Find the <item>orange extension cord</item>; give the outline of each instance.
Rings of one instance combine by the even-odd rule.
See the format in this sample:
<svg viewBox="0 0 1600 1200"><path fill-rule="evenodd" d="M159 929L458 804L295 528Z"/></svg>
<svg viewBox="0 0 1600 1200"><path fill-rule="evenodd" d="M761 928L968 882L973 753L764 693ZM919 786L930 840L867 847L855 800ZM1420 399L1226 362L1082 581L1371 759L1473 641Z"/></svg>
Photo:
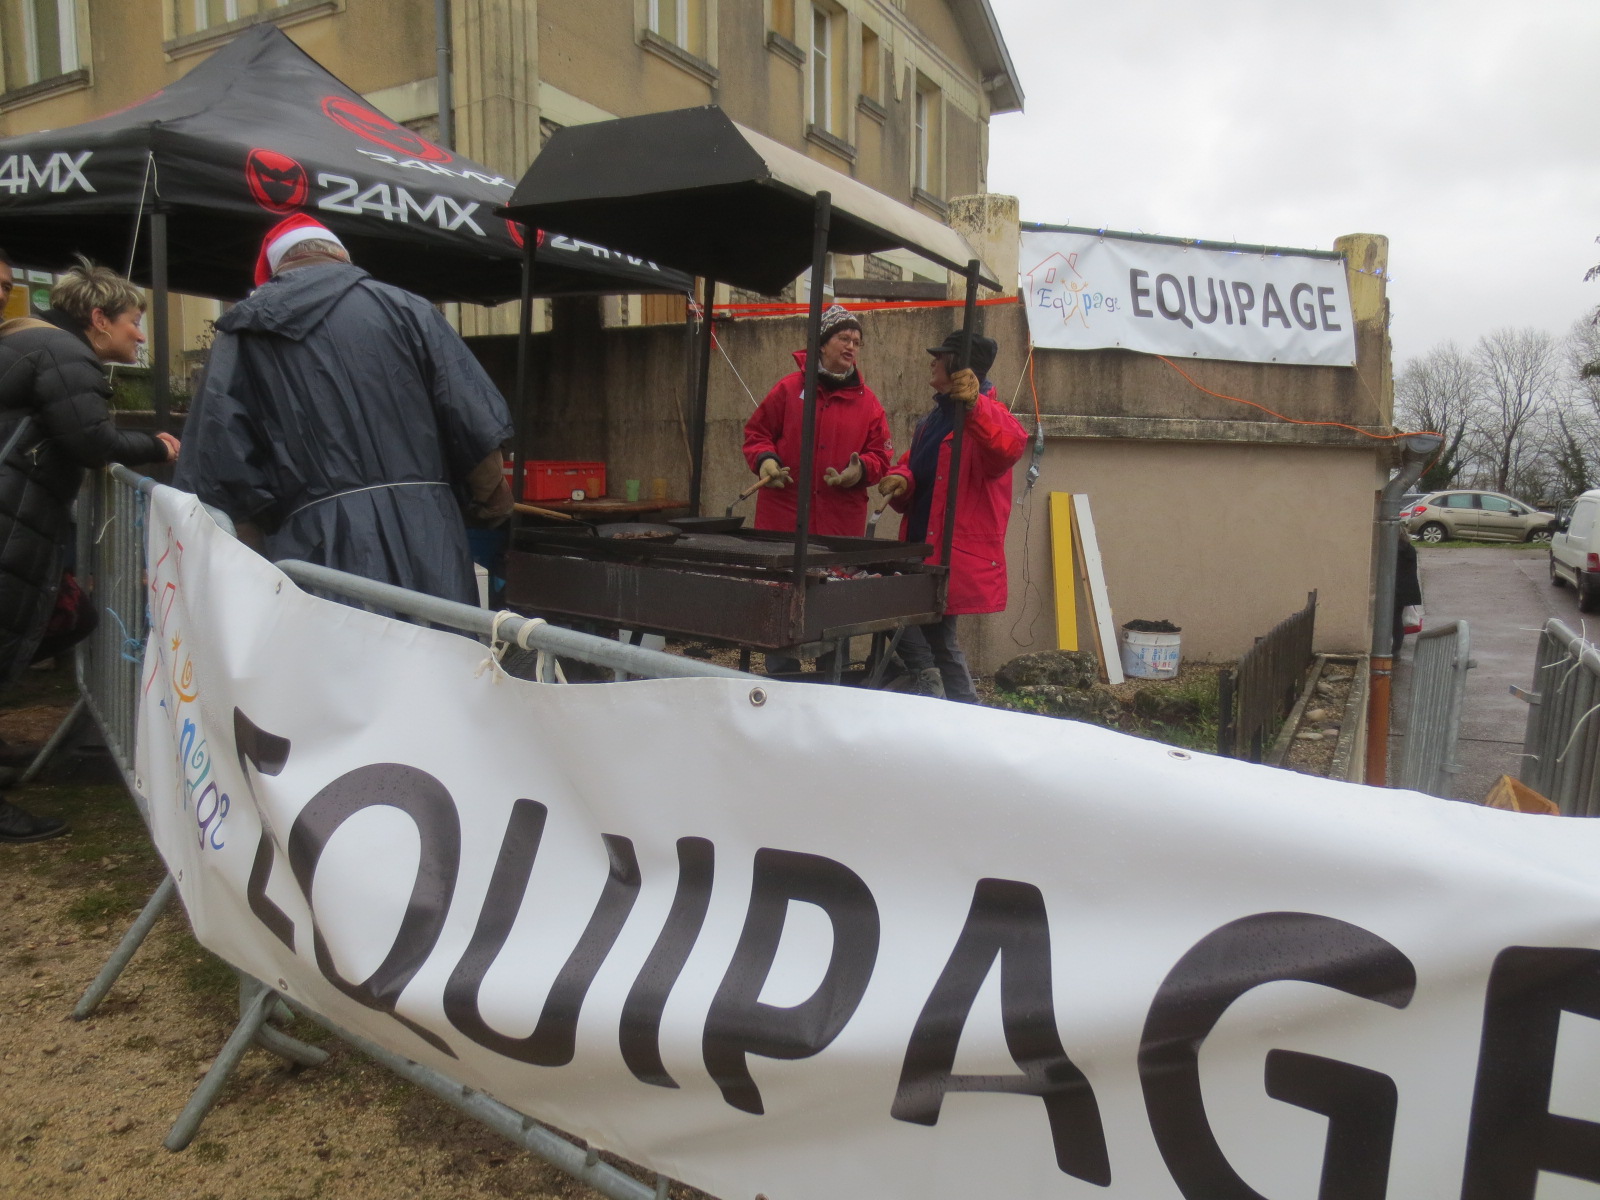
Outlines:
<svg viewBox="0 0 1600 1200"><path fill-rule="evenodd" d="M1162 355L1153 355L1170 367L1197 389L1211 396L1247 405L1286 422L1301 425L1334 427L1346 429L1373 440L1392 440L1412 436L1412 432L1398 432L1391 434L1376 434L1356 426L1334 421L1312 421L1289 417L1254 401L1213 391L1200 384L1179 366Z"/></svg>
<svg viewBox="0 0 1600 1200"><path fill-rule="evenodd" d="M1247 405L1284 422L1301 425L1342 428L1373 440L1395 440L1412 435L1413 431L1378 434L1344 422L1307 420L1290 417L1255 401L1214 391L1199 383L1182 368L1164 356L1153 355L1198 390L1213 397ZM717 304L713 311L736 317L766 317L796 315L810 311L807 304L761 302ZM902 309L963 307L964 300L923 301L879 301L850 303L844 306L853 311L876 311ZM1036 421L1042 422L1041 406L1034 373L1033 348L1030 344L1027 364L1030 387L1033 395ZM982 306L1021 304L1021 297L995 297L976 301Z"/></svg>

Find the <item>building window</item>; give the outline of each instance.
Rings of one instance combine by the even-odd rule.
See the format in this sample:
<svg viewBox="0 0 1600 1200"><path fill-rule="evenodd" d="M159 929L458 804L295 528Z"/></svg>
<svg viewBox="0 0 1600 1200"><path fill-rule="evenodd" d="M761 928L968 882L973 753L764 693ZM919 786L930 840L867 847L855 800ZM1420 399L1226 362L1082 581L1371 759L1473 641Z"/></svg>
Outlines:
<svg viewBox="0 0 1600 1200"><path fill-rule="evenodd" d="M55 78L78 70L80 66L76 20L76 0L21 0L19 14L9 3L3 36L6 44L5 67L6 88L17 88ZM20 29L13 23L20 15Z"/></svg>
<svg viewBox="0 0 1600 1200"><path fill-rule="evenodd" d="M769 0L769 28L786 39L793 38L795 34L795 12L793 0Z"/></svg>
<svg viewBox="0 0 1600 1200"><path fill-rule="evenodd" d="M812 8L810 55L809 122L815 128L840 137L844 137L846 109L845 90L847 77L845 40L848 30L848 19L845 14L816 3Z"/></svg>
<svg viewBox="0 0 1600 1200"><path fill-rule="evenodd" d="M861 33L861 78L860 95L880 104L883 99L881 49L879 37L873 30L863 26Z"/></svg>
<svg viewBox="0 0 1600 1200"><path fill-rule="evenodd" d="M942 97L938 88L919 78L915 98L913 140L913 185L917 190L936 196L942 192L942 166L941 159L942 137Z"/></svg>
<svg viewBox="0 0 1600 1200"><path fill-rule="evenodd" d="M256 16L287 5L291 0L180 0L180 11L187 19L180 23L180 33L194 33L216 28L240 20Z"/></svg>
<svg viewBox="0 0 1600 1200"><path fill-rule="evenodd" d="M833 59L830 53L832 14L820 7L813 7L812 37L810 49L811 67L810 123L824 129L832 128L832 99Z"/></svg>
<svg viewBox="0 0 1600 1200"><path fill-rule="evenodd" d="M706 53L705 27L705 0L649 0L647 24L650 31L695 56L704 58Z"/></svg>

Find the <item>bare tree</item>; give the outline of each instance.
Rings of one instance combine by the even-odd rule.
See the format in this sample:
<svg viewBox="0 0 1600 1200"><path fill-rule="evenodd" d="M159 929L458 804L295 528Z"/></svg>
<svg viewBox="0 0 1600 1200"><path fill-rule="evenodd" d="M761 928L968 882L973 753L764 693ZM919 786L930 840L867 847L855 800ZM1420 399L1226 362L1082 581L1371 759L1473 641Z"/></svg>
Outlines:
<svg viewBox="0 0 1600 1200"><path fill-rule="evenodd" d="M1442 449L1421 477L1420 486L1429 491L1451 486L1462 465L1461 452L1464 439L1473 426L1481 392L1476 364L1452 342L1446 342L1405 363L1395 382L1397 426L1412 431L1438 432L1444 439Z"/></svg>
<svg viewBox="0 0 1600 1200"><path fill-rule="evenodd" d="M1546 413L1559 405L1565 393L1565 365L1558 341L1549 334L1538 330L1505 328L1479 338L1472 355L1483 390L1470 437L1487 468L1489 485L1503 492L1522 471L1532 449L1530 436L1540 433Z"/></svg>
<svg viewBox="0 0 1600 1200"><path fill-rule="evenodd" d="M1579 365L1578 372L1579 378L1589 380L1600 378L1600 353L1595 353ZM1600 277L1600 263L1586 271L1584 282L1590 282ZM1600 308L1597 308L1587 322L1591 327L1600 326ZM1596 242L1600 244L1600 237L1596 237Z"/></svg>
<svg viewBox="0 0 1600 1200"><path fill-rule="evenodd" d="M1569 333L1565 346L1567 367L1574 386L1575 397L1596 420L1600 420L1600 324L1593 319L1583 318L1575 323Z"/></svg>

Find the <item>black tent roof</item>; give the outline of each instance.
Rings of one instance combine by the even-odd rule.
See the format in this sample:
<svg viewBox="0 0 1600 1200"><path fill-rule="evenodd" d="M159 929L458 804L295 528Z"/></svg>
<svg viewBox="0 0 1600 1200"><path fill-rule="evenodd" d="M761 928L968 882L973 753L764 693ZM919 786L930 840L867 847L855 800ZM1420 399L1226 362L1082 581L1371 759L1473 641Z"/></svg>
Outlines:
<svg viewBox="0 0 1600 1200"><path fill-rule="evenodd" d="M828 250L856 255L903 247L963 274L976 256L960 233L731 119L715 105L570 127L556 131L522 178L503 213L526 223L619 247L684 270L766 294L778 292L811 264L815 195L828 191L832 208ZM991 272L981 268L981 282L997 288Z"/></svg>
<svg viewBox="0 0 1600 1200"><path fill-rule="evenodd" d="M383 116L269 23L244 32L178 81L128 108L76 126L0 140L0 244L27 266L60 268L78 251L121 269L128 266L136 227L140 244L131 261L134 279L150 283L148 213L154 205L169 214L169 282L173 290L227 299L247 294L261 236L288 213L307 211L331 228L372 275L436 300L499 302L519 294L522 233L495 212L511 196L512 184L494 171L434 144ZM683 292L692 285L685 275L595 244L550 235L537 251L536 290L541 295L611 292Z"/></svg>

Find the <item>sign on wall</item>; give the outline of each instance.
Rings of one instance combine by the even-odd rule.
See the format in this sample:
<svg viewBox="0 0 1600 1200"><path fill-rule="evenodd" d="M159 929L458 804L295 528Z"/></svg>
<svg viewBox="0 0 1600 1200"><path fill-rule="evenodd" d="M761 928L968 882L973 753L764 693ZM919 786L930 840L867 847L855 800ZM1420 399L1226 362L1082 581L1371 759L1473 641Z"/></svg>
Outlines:
<svg viewBox="0 0 1600 1200"><path fill-rule="evenodd" d="M1600 1180L1600 822L1514 814L1213 758L1069 721L851 688L699 678L566 686L494 679L478 642L317 599L217 529L193 497L160 488L147 516L152 636L146 653L138 768L154 835L203 944L333 1022L602 1147L730 1200L1012 1196L1141 1200L1577 1199Z"/></svg>
<svg viewBox="0 0 1600 1200"><path fill-rule="evenodd" d="M1355 338L1343 259L1273 250L1219 250L1089 231L1026 230L1021 233L1020 289L1025 301L1031 338L1036 347L1085 350L1117 347L1151 354L1242 361L1333 366L1355 366Z"/></svg>

